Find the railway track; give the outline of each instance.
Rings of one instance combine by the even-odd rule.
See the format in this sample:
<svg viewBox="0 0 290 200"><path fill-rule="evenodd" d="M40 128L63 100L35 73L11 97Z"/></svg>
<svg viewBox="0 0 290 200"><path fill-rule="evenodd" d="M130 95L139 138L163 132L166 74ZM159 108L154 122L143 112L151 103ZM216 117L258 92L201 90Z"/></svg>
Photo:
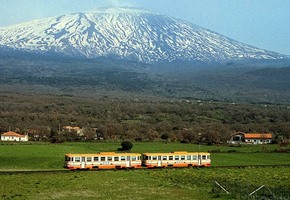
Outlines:
<svg viewBox="0 0 290 200"><path fill-rule="evenodd" d="M114 171L121 170L132 170L130 169L102 169L82 170L78 170L60 169L57 169L53 170L0 170L0 175L3 174L24 174L43 173L69 173L79 171L105 171L110 170L108 171L116 170ZM290 164L280 164L278 165L250 165L230 166L217 166L205 167L208 169L229 168L243 169L248 168L263 168L270 167L274 168L285 167L290 167ZM139 169L131 169L134 170L161 170L165 168L153 168L151 169L145 168L141 168ZM167 169L185 169L183 168L166 168ZM193 167L191 168L199 169L199 167Z"/></svg>

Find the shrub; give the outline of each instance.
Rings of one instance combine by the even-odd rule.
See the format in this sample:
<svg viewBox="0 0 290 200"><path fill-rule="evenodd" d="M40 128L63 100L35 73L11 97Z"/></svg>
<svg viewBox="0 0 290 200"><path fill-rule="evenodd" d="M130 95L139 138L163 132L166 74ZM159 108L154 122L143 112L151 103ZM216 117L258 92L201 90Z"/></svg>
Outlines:
<svg viewBox="0 0 290 200"><path fill-rule="evenodd" d="M166 133L165 133L161 135L161 139L166 140L170 139L169 138L169 135Z"/></svg>
<svg viewBox="0 0 290 200"><path fill-rule="evenodd" d="M126 151L130 151L133 146L133 144L129 141L125 141L121 143L122 148L121 149L121 150Z"/></svg>

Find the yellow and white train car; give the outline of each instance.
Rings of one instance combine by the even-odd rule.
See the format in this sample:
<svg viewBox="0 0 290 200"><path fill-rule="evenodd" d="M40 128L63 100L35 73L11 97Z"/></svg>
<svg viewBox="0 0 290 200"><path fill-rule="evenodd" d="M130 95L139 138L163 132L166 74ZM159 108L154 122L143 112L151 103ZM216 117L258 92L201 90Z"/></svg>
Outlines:
<svg viewBox="0 0 290 200"><path fill-rule="evenodd" d="M126 153L104 152L99 152L101 153L91 154L66 154L65 157L65 167L69 169L91 169L95 168L102 169L111 169L132 168L140 168L142 167L141 154L137 153Z"/></svg>
<svg viewBox="0 0 290 200"><path fill-rule="evenodd" d="M169 153L144 153L143 155L142 164L148 168L161 167L183 167L198 166L207 167L211 165L210 153L204 152L173 152Z"/></svg>

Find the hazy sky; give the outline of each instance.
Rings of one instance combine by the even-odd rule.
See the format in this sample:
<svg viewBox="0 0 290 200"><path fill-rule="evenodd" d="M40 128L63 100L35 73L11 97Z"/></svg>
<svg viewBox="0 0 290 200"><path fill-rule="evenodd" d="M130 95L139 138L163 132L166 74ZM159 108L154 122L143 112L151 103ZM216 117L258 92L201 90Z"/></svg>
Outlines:
<svg viewBox="0 0 290 200"><path fill-rule="evenodd" d="M58 16L63 14L88 11L99 7L116 6L125 6L145 8L151 11L185 20L222 34L236 40L261 48L285 54L290 55L290 0L0 0L0 27L14 24L39 18L43 18L53 16Z"/></svg>

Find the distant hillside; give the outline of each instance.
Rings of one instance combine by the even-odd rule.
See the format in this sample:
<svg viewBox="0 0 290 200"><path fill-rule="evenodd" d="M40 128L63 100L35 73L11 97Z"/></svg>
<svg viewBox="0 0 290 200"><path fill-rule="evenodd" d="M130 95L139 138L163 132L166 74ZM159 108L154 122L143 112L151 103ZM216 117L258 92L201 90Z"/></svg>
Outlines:
<svg viewBox="0 0 290 200"><path fill-rule="evenodd" d="M201 99L236 102L234 101L247 102L280 103L290 103L290 80L288 79L290 67L278 68L263 68L256 63L249 67L232 63L223 66L191 65L188 63L179 63L168 65L160 65L154 66L137 62L132 62L121 60L103 59L97 60L62 58L58 57L52 58L26 54L12 55L8 54L0 55L0 90L2 93L9 92L52 93L50 94L60 93L70 95L82 95L86 96L116 94L114 95L149 96L161 98L186 99Z"/></svg>
<svg viewBox="0 0 290 200"><path fill-rule="evenodd" d="M290 65L289 67L277 68L269 68L261 69L249 72L249 76L255 77L256 87L258 87L272 90L290 92L290 77L289 79L290 73Z"/></svg>

